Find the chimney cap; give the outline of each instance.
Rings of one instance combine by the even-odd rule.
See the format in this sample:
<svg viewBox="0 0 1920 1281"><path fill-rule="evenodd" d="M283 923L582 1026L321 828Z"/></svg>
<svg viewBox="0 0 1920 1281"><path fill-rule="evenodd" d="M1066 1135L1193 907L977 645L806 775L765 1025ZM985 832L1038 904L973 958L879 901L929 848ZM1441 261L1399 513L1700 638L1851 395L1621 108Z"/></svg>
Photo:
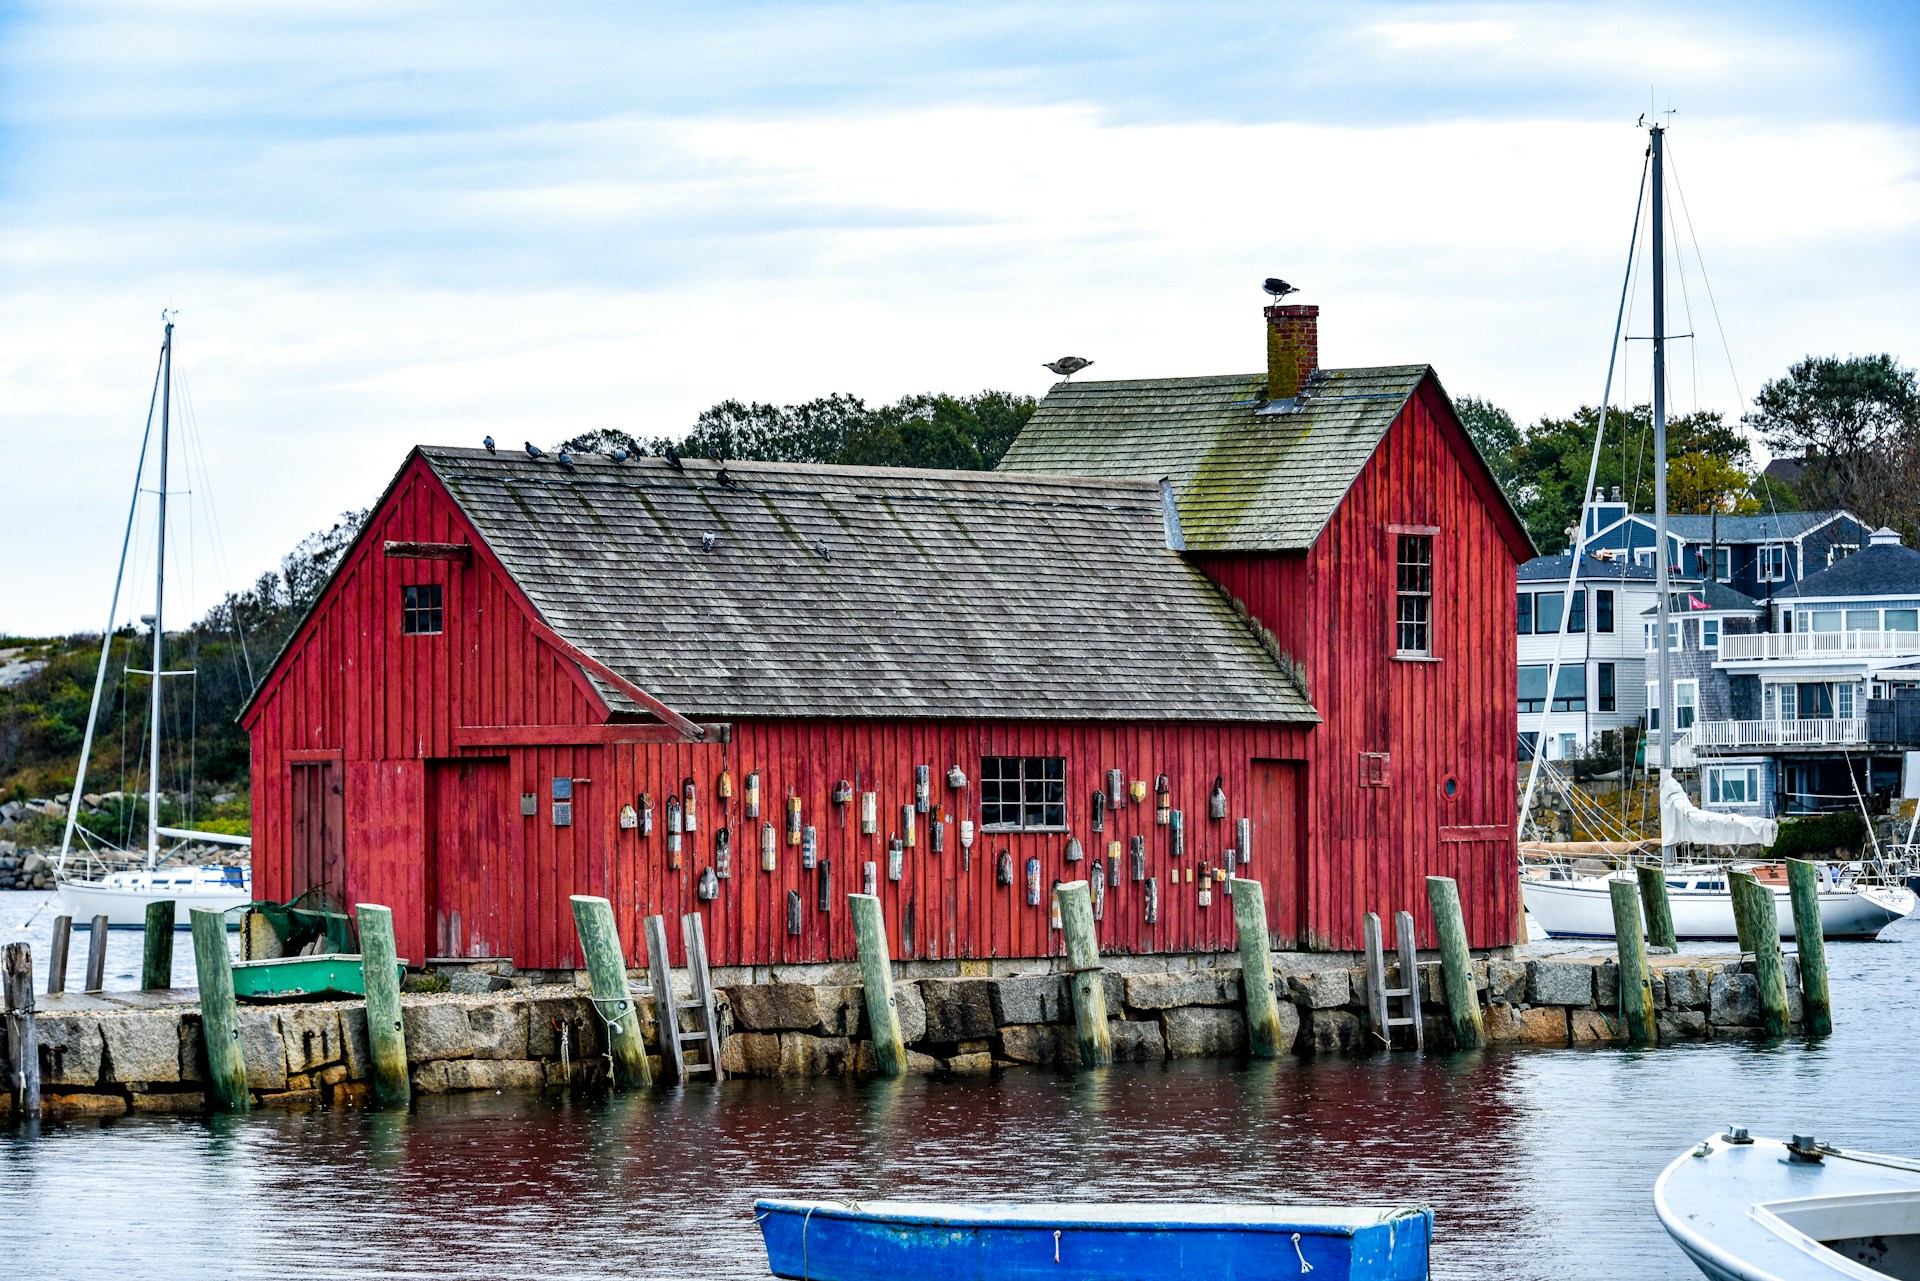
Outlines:
<svg viewBox="0 0 1920 1281"><path fill-rule="evenodd" d="M1871 532L1869 546L1902 546L1902 539L1898 532L1890 527L1884 526Z"/></svg>

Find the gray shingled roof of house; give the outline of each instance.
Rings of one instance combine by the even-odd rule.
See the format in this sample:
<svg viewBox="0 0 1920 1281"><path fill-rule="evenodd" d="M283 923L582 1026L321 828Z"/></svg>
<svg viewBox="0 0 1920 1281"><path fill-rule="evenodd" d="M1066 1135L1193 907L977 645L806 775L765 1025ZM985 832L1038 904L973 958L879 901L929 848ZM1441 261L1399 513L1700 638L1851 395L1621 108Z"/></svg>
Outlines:
<svg viewBox="0 0 1920 1281"><path fill-rule="evenodd" d="M1845 598L1887 596L1909 597L1920 596L1920 552L1902 545L1889 543L1870 545L1776 593L1778 597L1825 598Z"/></svg>
<svg viewBox="0 0 1920 1281"><path fill-rule="evenodd" d="M1200 551L1303 550L1310 547L1413 392L1430 371L1427 365L1317 370L1297 401L1266 404L1264 374L1148 380L1063 382L1052 388L1000 464L1000 471L1172 479L1187 548Z"/></svg>
<svg viewBox="0 0 1920 1281"><path fill-rule="evenodd" d="M683 475L656 458L624 463L583 457L570 472L553 461L464 449L422 448L422 455L550 626L579 647L685 715L1316 721L1316 713L1232 602L1166 544L1161 499L1153 484L1109 480L739 462L726 464L738 487L722 487L712 463L688 461ZM618 690L594 678L611 708L637 710Z"/></svg>
<svg viewBox="0 0 1920 1281"><path fill-rule="evenodd" d="M1613 580L1651 583L1655 578L1655 569L1618 558L1605 560L1590 555L1583 556L1580 580ZM1571 553L1535 557L1519 567L1516 578L1522 583L1553 582L1565 583L1570 569Z"/></svg>
<svg viewBox="0 0 1920 1281"><path fill-rule="evenodd" d="M1815 510L1743 515L1727 515L1668 514L1667 522L1669 535L1687 542L1709 542L1716 538L1722 544L1789 540L1796 538L1845 513L1837 510ZM1646 513L1636 513L1635 517L1651 527L1656 517Z"/></svg>

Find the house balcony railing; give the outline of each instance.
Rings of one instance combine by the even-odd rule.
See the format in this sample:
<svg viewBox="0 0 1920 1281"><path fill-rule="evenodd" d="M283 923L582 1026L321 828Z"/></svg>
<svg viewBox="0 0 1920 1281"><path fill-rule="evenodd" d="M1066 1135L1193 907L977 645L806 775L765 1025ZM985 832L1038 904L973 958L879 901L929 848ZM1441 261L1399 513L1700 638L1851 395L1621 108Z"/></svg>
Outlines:
<svg viewBox="0 0 1920 1281"><path fill-rule="evenodd" d="M1680 743L1699 751L1720 751L1738 749L1817 747L1858 745L1868 742L1868 720L1864 717L1776 720L1719 720L1698 722L1680 737Z"/></svg>
<svg viewBox="0 0 1920 1281"><path fill-rule="evenodd" d="M1720 638L1719 657L1722 662L1743 661L1831 659L1843 660L1897 656L1920 656L1920 631L1841 631L1837 632L1813 632L1726 634Z"/></svg>

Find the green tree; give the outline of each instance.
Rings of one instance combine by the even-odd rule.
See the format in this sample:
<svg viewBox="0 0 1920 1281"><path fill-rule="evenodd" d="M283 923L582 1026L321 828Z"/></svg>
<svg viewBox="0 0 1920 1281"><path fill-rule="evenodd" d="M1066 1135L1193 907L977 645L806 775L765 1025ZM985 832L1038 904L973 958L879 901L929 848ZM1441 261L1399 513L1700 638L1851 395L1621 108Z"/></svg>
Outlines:
<svg viewBox="0 0 1920 1281"><path fill-rule="evenodd" d="M1792 487L1801 503L1810 508L1845 508L1870 523L1912 532L1920 515L1920 377L1888 353L1866 356L1810 356L1792 365L1785 376L1765 383L1744 420L1775 453L1798 457L1803 473Z"/></svg>
<svg viewBox="0 0 1920 1281"><path fill-rule="evenodd" d="M1516 455L1521 442L1521 434L1510 414L1480 396L1466 395L1453 400L1456 414L1490 470L1518 507Z"/></svg>

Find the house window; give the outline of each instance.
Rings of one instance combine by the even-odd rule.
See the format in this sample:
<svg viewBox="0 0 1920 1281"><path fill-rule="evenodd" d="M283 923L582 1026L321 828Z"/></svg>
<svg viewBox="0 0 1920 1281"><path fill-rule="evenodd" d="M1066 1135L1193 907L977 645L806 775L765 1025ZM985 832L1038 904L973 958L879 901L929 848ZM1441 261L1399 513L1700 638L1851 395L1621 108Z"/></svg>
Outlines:
<svg viewBox="0 0 1920 1281"><path fill-rule="evenodd" d="M1650 652L1657 648L1658 622L1644 623L1644 639L1645 649ZM1668 649L1676 649L1680 647L1680 620L1669 620L1667 627Z"/></svg>
<svg viewBox="0 0 1920 1281"><path fill-rule="evenodd" d="M1836 719L1850 719L1854 716L1856 684L1850 683L1837 683L1834 688L1834 708Z"/></svg>
<svg viewBox="0 0 1920 1281"><path fill-rule="evenodd" d="M1535 600L1535 622L1537 633L1545 635L1558 633L1561 627L1563 594L1559 592L1545 593L1537 593Z"/></svg>
<svg viewBox="0 0 1920 1281"><path fill-rule="evenodd" d="M1693 727L1698 699L1698 680L1674 681L1675 702L1676 706L1674 724L1676 729L1683 731Z"/></svg>
<svg viewBox="0 0 1920 1281"><path fill-rule="evenodd" d="M1616 682L1616 664L1608 662L1597 663L1596 680L1597 710L1604 712L1613 712L1617 710Z"/></svg>
<svg viewBox="0 0 1920 1281"><path fill-rule="evenodd" d="M1879 611L1871 609L1846 611L1845 630L1850 631L1877 631L1879 622Z"/></svg>
<svg viewBox="0 0 1920 1281"><path fill-rule="evenodd" d="M1517 631L1519 635L1530 635L1533 631L1533 593L1521 592L1517 596Z"/></svg>
<svg viewBox="0 0 1920 1281"><path fill-rule="evenodd" d="M1578 738L1576 733L1564 733L1559 736L1559 747L1557 759L1566 760L1572 759L1578 753Z"/></svg>
<svg viewBox="0 0 1920 1281"><path fill-rule="evenodd" d="M1836 543L1828 548L1828 565L1831 566L1838 563L1858 551L1858 543Z"/></svg>
<svg viewBox="0 0 1920 1281"><path fill-rule="evenodd" d="M439 583L402 586L402 633L406 635L437 635L443 632L443 587Z"/></svg>
<svg viewBox="0 0 1920 1281"><path fill-rule="evenodd" d="M1568 631L1574 633L1584 633L1586 625L1586 595L1584 590L1576 590L1571 598L1570 613L1568 624Z"/></svg>
<svg viewBox="0 0 1920 1281"><path fill-rule="evenodd" d="M985 830L1061 830L1066 826L1065 811L1064 757L1006 756L981 758L981 822Z"/></svg>
<svg viewBox="0 0 1920 1281"><path fill-rule="evenodd" d="M1889 609L1884 612L1884 630L1911 632L1920 631L1920 610L1912 609Z"/></svg>
<svg viewBox="0 0 1920 1281"><path fill-rule="evenodd" d="M1652 567L1654 563L1654 550L1650 548L1635 549L1634 558L1636 565Z"/></svg>
<svg viewBox="0 0 1920 1281"><path fill-rule="evenodd" d="M1524 731L1519 734L1519 760L1523 762L1529 762L1533 760L1535 755L1539 736L1537 732L1529 731Z"/></svg>
<svg viewBox="0 0 1920 1281"><path fill-rule="evenodd" d="M1586 711L1585 665L1569 665L1561 668L1556 679L1552 707L1553 711Z"/></svg>
<svg viewBox="0 0 1920 1281"><path fill-rule="evenodd" d="M1598 589L1595 593L1595 611L1596 631L1603 634L1612 634L1615 628L1614 613L1614 591L1610 589Z"/></svg>
<svg viewBox="0 0 1920 1281"><path fill-rule="evenodd" d="M1705 549L1705 553L1701 558L1704 563L1709 563L1709 577L1717 581L1729 581L1731 577L1730 559L1731 555L1731 548L1726 546L1717 546Z"/></svg>
<svg viewBox="0 0 1920 1281"><path fill-rule="evenodd" d="M1756 804L1759 799L1759 770L1757 766L1722 766L1708 768L1707 773L1708 803L1731 804Z"/></svg>
<svg viewBox="0 0 1920 1281"><path fill-rule="evenodd" d="M1430 636L1432 584L1432 536L1423 534L1399 534L1397 541L1397 572L1396 653L1423 656L1431 653Z"/></svg>
<svg viewBox="0 0 1920 1281"><path fill-rule="evenodd" d="M1784 544L1764 544L1758 550L1758 580L1764 582L1783 581L1786 576L1786 549Z"/></svg>
<svg viewBox="0 0 1920 1281"><path fill-rule="evenodd" d="M1718 650L1720 641L1721 621L1716 619L1702 619L1701 624L1701 647L1705 649Z"/></svg>
<svg viewBox="0 0 1920 1281"><path fill-rule="evenodd" d="M1810 614L1811 631L1818 633L1836 633L1842 630L1842 612L1837 610L1824 610Z"/></svg>

